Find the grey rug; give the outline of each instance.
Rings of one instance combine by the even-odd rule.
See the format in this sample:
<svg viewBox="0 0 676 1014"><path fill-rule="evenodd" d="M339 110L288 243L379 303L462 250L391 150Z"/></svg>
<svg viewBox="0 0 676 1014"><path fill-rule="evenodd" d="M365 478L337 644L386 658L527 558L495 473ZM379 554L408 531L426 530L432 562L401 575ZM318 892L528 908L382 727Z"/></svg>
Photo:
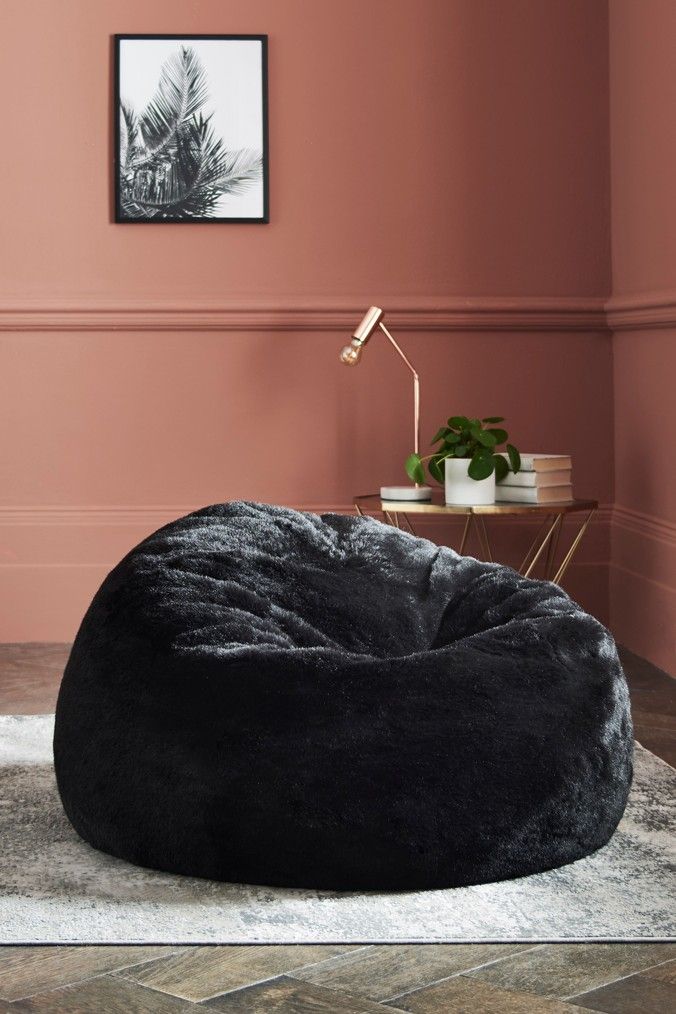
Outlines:
<svg viewBox="0 0 676 1014"><path fill-rule="evenodd" d="M559 870L511 881L457 889L404 893L342 893L224 884L163 874L139 868L95 851L74 834L61 809L51 763L53 716L0 716L0 943L134 943L290 943L629 941L674 939L676 927L673 870L673 840L676 770L637 745L634 783L627 811L611 842L594 855Z"/></svg>

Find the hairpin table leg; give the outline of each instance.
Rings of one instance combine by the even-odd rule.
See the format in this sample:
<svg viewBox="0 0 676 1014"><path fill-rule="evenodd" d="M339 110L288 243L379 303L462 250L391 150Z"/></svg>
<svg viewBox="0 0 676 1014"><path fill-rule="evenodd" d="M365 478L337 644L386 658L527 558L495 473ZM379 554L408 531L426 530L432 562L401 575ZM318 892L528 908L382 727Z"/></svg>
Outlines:
<svg viewBox="0 0 676 1014"><path fill-rule="evenodd" d="M519 573L524 574L534 552L542 537L543 533L550 521L550 515L546 515L540 526L523 559L518 569Z"/></svg>
<svg viewBox="0 0 676 1014"><path fill-rule="evenodd" d="M550 526L540 544L540 545L527 568L524 572L524 577L530 577L540 557L547 546L553 534L557 522L558 516L557 516Z"/></svg>
<svg viewBox="0 0 676 1014"><path fill-rule="evenodd" d="M463 533L461 539L460 546L458 551L459 555L463 555L465 550L471 526L472 518L473 517L471 513L468 513L466 517Z"/></svg>
<svg viewBox="0 0 676 1014"><path fill-rule="evenodd" d="M402 518L406 525L410 534L414 535L416 534L408 515L404 513L402 514Z"/></svg>
<svg viewBox="0 0 676 1014"><path fill-rule="evenodd" d="M490 560L490 547L486 545L485 539L486 533L482 523L482 519L478 516L474 516L474 523L480 554L485 559Z"/></svg>
<svg viewBox="0 0 676 1014"><path fill-rule="evenodd" d="M484 551L488 562L493 562L492 553L487 530L483 516L477 514L477 526L481 533L485 547Z"/></svg>
<svg viewBox="0 0 676 1014"><path fill-rule="evenodd" d="M553 580L555 567L555 563L560 534L563 526L564 515L558 515L554 524L552 535L548 547L545 561L544 572L545 580Z"/></svg>
<svg viewBox="0 0 676 1014"><path fill-rule="evenodd" d="M554 577L553 582L559 584L562 579L589 524L595 512L595 507L589 511L586 518Z"/></svg>

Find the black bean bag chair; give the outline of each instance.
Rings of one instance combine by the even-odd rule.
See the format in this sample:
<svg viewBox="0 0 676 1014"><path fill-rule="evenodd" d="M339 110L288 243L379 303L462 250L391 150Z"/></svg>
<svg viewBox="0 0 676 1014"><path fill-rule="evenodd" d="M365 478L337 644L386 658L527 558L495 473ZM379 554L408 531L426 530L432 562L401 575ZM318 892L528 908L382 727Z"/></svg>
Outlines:
<svg viewBox="0 0 676 1014"><path fill-rule="evenodd" d="M54 745L56 773L65 811L80 836L97 848L142 866L226 881L341 889L407 889L466 885L535 873L585 857L608 841L623 813L631 777L632 733L626 685L611 634L555 585L523 578L507 567L480 562L369 519L334 515L317 516L251 502L210 506L168 525L134 548L105 580L83 620L68 663L58 700Z"/></svg>

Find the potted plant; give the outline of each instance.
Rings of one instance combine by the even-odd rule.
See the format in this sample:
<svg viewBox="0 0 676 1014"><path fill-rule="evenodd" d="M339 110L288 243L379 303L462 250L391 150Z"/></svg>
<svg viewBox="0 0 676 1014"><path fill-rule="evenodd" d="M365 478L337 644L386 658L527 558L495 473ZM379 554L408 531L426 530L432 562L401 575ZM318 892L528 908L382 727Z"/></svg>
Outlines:
<svg viewBox="0 0 676 1014"><path fill-rule="evenodd" d="M426 456L411 454L405 462L406 472L414 483L425 483L425 462L432 478L445 485L445 502L450 505L482 505L495 503L495 482L505 478L509 471L518 472L521 465L520 455L516 447L508 442L508 431L494 425L504 421L503 417L486 417L481 420L458 415L449 417L446 425L441 427L431 441L431 445L439 445L435 452ZM504 453L497 449L506 444Z"/></svg>

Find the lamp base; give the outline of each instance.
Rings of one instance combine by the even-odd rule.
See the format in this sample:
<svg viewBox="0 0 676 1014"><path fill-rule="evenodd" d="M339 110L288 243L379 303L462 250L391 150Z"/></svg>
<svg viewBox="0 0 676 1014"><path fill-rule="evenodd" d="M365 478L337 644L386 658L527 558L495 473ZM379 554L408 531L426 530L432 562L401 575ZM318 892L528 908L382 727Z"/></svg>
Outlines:
<svg viewBox="0 0 676 1014"><path fill-rule="evenodd" d="M380 488L380 495L382 500L398 502L405 502L426 501L431 499L432 489L428 486L417 486L408 485L404 486L384 486Z"/></svg>

